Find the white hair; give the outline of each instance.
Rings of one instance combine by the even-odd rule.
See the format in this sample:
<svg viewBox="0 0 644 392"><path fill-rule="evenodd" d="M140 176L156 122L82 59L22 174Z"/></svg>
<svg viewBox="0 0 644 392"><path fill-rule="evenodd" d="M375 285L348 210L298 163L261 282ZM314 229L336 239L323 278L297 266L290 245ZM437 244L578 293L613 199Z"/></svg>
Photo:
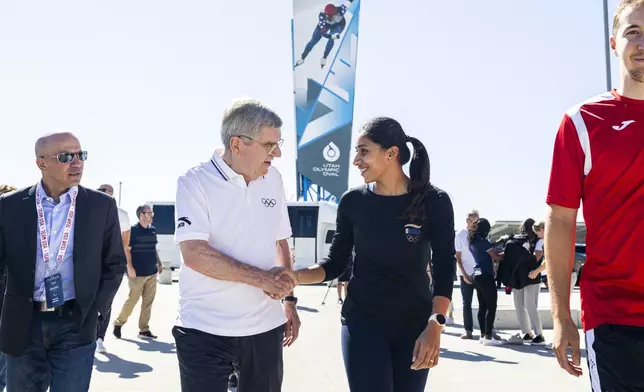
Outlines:
<svg viewBox="0 0 644 392"><path fill-rule="evenodd" d="M226 149L228 149L232 137L237 136L243 136L254 139L258 137L260 133L261 127L266 126L272 128L281 128L283 123L279 115L266 105L258 100L248 99L241 99L233 102L231 106L225 110L222 121L221 132L221 139Z"/></svg>

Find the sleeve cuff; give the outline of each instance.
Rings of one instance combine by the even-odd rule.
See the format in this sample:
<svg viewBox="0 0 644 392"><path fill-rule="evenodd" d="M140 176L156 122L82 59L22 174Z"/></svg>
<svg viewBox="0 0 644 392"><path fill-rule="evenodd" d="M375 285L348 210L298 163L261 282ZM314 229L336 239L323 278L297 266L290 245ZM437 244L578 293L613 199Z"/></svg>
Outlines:
<svg viewBox="0 0 644 392"><path fill-rule="evenodd" d="M192 233L184 233L176 235L175 234L175 238L174 242L177 247L181 242L191 240L199 240L208 241L210 236L210 235L206 233L201 233L196 232Z"/></svg>

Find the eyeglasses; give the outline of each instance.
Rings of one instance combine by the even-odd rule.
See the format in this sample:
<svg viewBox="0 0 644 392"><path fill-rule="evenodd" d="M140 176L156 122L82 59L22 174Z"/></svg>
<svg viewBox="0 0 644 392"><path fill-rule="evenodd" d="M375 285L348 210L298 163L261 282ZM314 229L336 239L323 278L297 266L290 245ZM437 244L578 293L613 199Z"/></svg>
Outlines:
<svg viewBox="0 0 644 392"><path fill-rule="evenodd" d="M253 141L257 143L263 147L267 150L268 154L271 154L277 147L281 148L283 144L283 139L280 139L277 143L269 142L264 143L260 142L253 138L243 135L235 135L235 136Z"/></svg>
<svg viewBox="0 0 644 392"><path fill-rule="evenodd" d="M59 163L67 164L72 162L75 156L78 156L79 160L83 161L87 160L87 151L81 151L77 152L61 152L56 155L52 156L40 156L40 158L56 158Z"/></svg>

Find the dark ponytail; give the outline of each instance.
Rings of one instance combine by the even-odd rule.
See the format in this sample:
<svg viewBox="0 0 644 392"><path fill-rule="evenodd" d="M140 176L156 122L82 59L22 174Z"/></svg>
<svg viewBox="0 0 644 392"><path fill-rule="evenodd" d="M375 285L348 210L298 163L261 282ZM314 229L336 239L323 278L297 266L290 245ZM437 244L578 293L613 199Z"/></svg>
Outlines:
<svg viewBox="0 0 644 392"><path fill-rule="evenodd" d="M474 239L478 237L482 239L487 239L491 229L491 226L488 220L484 218L479 218L468 230L468 240L471 244Z"/></svg>
<svg viewBox="0 0 644 392"><path fill-rule="evenodd" d="M408 136L407 141L412 144L414 150L410 165L409 172L410 176L409 191L412 196L412 202L405 214L412 222L418 220L423 221L425 217L425 200L431 189L430 180L430 163L428 154L425 147L420 140L413 137Z"/></svg>
<svg viewBox="0 0 644 392"><path fill-rule="evenodd" d="M432 189L430 183L430 161L425 147L419 139L407 136L401 126L396 120L386 117L376 117L364 125L363 130L363 135L386 150L393 146L398 147L399 152L398 157L398 161L401 166L406 164L411 159L409 172L410 180L408 191L412 197L412 201L410 205L404 213L404 218L410 221L424 221L425 217L425 199ZM413 147L413 157L407 144L410 143Z"/></svg>

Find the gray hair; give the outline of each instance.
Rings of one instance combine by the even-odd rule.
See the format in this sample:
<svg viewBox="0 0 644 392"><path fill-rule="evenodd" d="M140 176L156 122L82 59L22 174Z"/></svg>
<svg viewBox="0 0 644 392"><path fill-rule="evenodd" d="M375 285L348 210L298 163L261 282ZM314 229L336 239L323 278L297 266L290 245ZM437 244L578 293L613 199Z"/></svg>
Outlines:
<svg viewBox="0 0 644 392"><path fill-rule="evenodd" d="M259 136L261 127L266 126L272 128L281 128L283 123L279 115L266 105L257 100L249 99L242 99L234 102L230 107L226 109L223 115L221 130L221 139L226 149L229 148L231 138L235 136L243 136L254 139Z"/></svg>

